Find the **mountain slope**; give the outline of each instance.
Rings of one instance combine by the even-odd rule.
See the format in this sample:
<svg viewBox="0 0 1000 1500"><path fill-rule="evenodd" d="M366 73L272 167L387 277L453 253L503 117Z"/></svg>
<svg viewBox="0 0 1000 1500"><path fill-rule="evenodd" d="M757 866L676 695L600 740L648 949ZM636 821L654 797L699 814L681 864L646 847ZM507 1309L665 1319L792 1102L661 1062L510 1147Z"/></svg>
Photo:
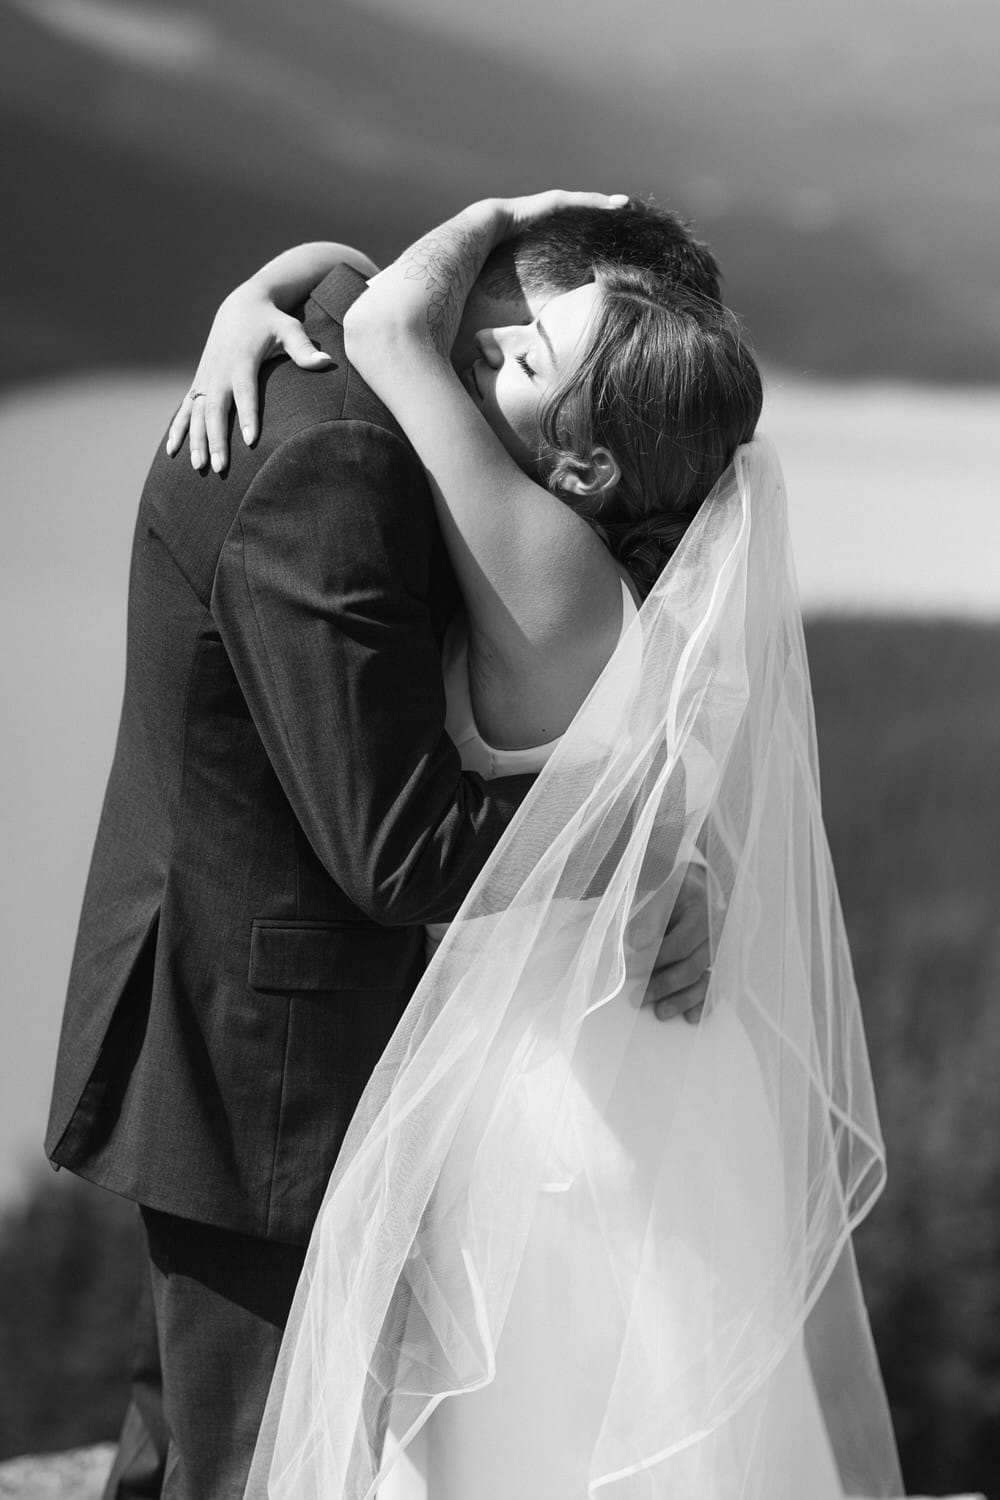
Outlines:
<svg viewBox="0 0 1000 1500"><path fill-rule="evenodd" d="M276 10L268 0L221 0L166 8L129 0L0 0L0 185L10 237L9 271L1 295L0 380L7 382L91 363L188 360L210 309L226 286L285 242L328 235L355 240L381 260L430 223L477 195L568 183L647 191L697 213L724 263L729 299L745 314L764 354L797 370L986 379L1000 376L1000 318L988 245L989 199L975 206L975 174L988 181L982 159L962 182L953 167L960 141L932 98L927 123L897 99L905 80L897 77L878 110L879 90L861 88L851 48L817 42L799 58L792 91L783 55L713 56L681 34L658 91L639 70L633 89L623 89L610 44L608 72L585 84L570 57L497 55L488 41L436 32L424 22L327 0L300 0ZM918 156L928 164L924 236L912 232L920 199L912 183L896 192L888 220L878 210L891 159L912 175ZM991 105L976 76L964 118L987 139ZM939 247L945 218L952 248L946 265Z"/></svg>

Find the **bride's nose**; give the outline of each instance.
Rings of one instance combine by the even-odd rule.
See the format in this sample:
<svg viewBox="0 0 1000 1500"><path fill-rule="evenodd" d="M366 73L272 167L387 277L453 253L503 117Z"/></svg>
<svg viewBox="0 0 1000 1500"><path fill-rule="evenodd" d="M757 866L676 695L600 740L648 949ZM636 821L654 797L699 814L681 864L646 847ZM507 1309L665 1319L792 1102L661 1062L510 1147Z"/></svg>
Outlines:
<svg viewBox="0 0 1000 1500"><path fill-rule="evenodd" d="M499 369L504 360L504 352L495 330L488 328L479 331L474 340L482 356L492 368Z"/></svg>

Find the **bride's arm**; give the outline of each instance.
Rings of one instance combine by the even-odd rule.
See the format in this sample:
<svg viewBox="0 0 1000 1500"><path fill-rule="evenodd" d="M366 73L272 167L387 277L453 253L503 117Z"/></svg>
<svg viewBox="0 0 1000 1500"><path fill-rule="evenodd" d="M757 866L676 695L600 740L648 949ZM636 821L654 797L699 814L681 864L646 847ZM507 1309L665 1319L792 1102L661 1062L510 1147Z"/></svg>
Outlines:
<svg viewBox="0 0 1000 1500"><path fill-rule="evenodd" d="M452 368L448 357L467 294L492 247L534 219L573 203L613 209L616 201L597 194L543 194L529 199L483 200L423 237L379 275L344 317L345 349L352 364L391 409L424 463L470 618L470 634L482 660L498 663L507 676L535 665L557 643L562 660L589 688L613 647L620 623L620 584L617 568L592 528L515 463Z"/></svg>
<svg viewBox="0 0 1000 1500"><path fill-rule="evenodd" d="M378 268L370 258L351 246L335 242L317 242L294 247L271 260L225 298L216 314L191 385L168 430L166 450L170 456L179 450L187 433L192 464L199 469L211 460L213 470L220 473L228 461L228 418L233 399L245 443L252 444L258 435L258 371L263 361L283 352L302 368L322 370L330 363L329 356L312 344L298 319L289 314L337 264L349 264L366 277L376 276Z"/></svg>

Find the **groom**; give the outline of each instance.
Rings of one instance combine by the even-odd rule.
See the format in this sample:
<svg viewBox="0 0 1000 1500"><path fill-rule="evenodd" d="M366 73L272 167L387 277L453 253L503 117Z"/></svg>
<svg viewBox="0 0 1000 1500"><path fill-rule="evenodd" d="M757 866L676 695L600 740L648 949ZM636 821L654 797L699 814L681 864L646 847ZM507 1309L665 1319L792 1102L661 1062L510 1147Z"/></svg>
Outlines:
<svg viewBox="0 0 1000 1500"><path fill-rule="evenodd" d="M318 374L284 361L266 371L261 439L251 451L238 444L225 475L201 474L160 452L140 500L130 579L127 674L121 725L82 911L60 1042L46 1148L52 1161L140 1204L149 1256L137 1331L133 1393L107 1495L240 1500L283 1327L314 1218L351 1113L423 970L423 923L452 917L520 802L527 779L487 784L463 771L445 729L440 643L458 597L422 469L400 428L344 360L341 319L365 282L345 266L317 286L304 311L305 333L333 362ZM650 265L668 280L718 298L715 262L671 216L639 205L615 213L573 211L539 227L489 262L467 307L455 356L480 327L528 320L548 297L586 280L607 259ZM684 1008L704 995L695 919L666 936L656 985Z"/></svg>

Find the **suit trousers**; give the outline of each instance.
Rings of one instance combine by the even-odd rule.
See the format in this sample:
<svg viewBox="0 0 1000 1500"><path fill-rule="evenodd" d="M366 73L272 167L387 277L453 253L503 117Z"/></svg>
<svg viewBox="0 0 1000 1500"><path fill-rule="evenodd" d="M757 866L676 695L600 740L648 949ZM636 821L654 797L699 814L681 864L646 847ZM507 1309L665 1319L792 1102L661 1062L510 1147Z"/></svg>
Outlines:
<svg viewBox="0 0 1000 1500"><path fill-rule="evenodd" d="M269 1386L305 1253L303 1247L272 1242L141 1208L144 1236L131 1397L103 1500L242 1500Z"/></svg>

